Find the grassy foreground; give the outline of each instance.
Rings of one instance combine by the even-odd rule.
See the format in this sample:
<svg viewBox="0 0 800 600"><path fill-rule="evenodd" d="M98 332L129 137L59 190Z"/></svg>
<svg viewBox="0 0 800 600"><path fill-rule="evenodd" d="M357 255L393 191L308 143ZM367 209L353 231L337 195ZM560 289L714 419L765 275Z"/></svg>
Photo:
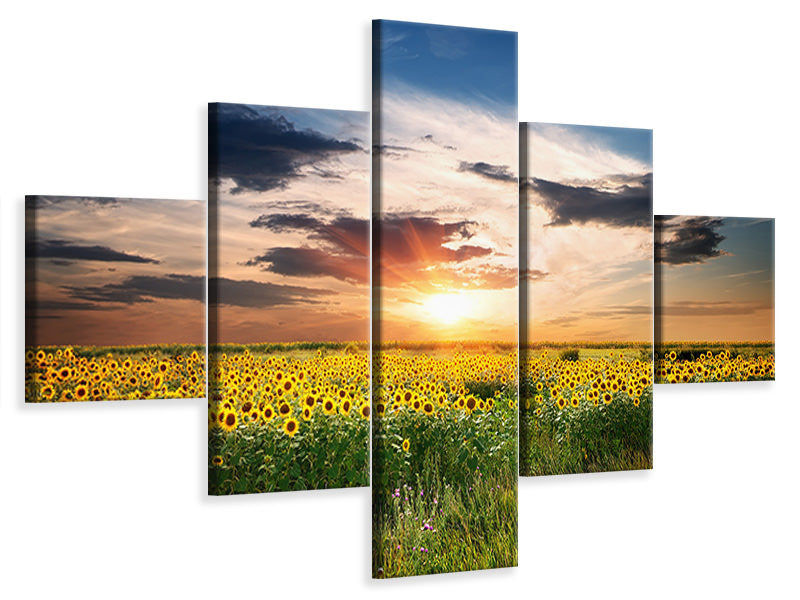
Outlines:
<svg viewBox="0 0 800 600"><path fill-rule="evenodd" d="M527 476L646 469L652 468L652 365L649 345L608 343L588 347L562 346L548 347L544 345L527 349L521 380L520 431L520 475Z"/></svg>
<svg viewBox="0 0 800 600"><path fill-rule="evenodd" d="M468 352L449 347L420 352L417 345L412 352L398 350L376 353L373 434L373 577L383 578L513 566L517 564L517 430L516 352L501 354L482 352L480 346Z"/></svg>

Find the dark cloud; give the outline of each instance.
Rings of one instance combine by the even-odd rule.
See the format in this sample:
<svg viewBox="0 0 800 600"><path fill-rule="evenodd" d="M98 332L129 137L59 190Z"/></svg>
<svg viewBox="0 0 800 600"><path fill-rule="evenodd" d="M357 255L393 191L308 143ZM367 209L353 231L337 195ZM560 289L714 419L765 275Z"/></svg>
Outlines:
<svg viewBox="0 0 800 600"><path fill-rule="evenodd" d="M209 106L209 157L210 171L217 180L228 178L235 182L232 194L250 190L258 192L287 188L292 180L303 176L301 169L307 166L316 166L318 175L325 177L336 177L335 171L317 165L341 155L365 150L362 146L351 140L339 140L310 129L298 129L282 115L268 115L244 105L226 104L214 104Z"/></svg>
<svg viewBox="0 0 800 600"><path fill-rule="evenodd" d="M317 289L300 286L284 285L248 280L235 280L224 278L209 278L209 305L224 305L251 308L263 308L275 306L283 306L303 304L320 304L317 298L335 293L331 290Z"/></svg>
<svg viewBox="0 0 800 600"><path fill-rule="evenodd" d="M59 266L69 266L75 263L73 261L58 259L51 259L49 262L54 265Z"/></svg>
<svg viewBox="0 0 800 600"><path fill-rule="evenodd" d="M282 233L293 230L305 233L308 239L318 241L328 250L336 253L367 256L369 240L369 222L365 219L361 219L350 216L342 216L326 221L309 214L280 214L261 215L249 223L251 227L268 229L277 233Z"/></svg>
<svg viewBox="0 0 800 600"><path fill-rule="evenodd" d="M45 311L83 310L102 310L110 308L87 302L66 301L58 300L26 300L26 316L40 316L39 313Z"/></svg>
<svg viewBox="0 0 800 600"><path fill-rule="evenodd" d="M628 178L629 182L620 186L613 191L609 191L588 186L575 186L534 178L529 181L527 189L535 191L539 196L541 205L547 210L552 219L549 225L558 226L574 224L597 223L620 227L651 227L652 219L652 172L635 178Z"/></svg>
<svg viewBox="0 0 800 600"><path fill-rule="evenodd" d="M425 267L437 263L462 261L478 256L484 256L492 253L490 249L475 245L463 244L456 249L445 247L446 243L467 241L474 236L478 224L474 221L465 220L452 222L441 222L433 217L419 217L395 215L390 213L382 218L376 228L380 241L381 261L391 265L421 265Z"/></svg>
<svg viewBox="0 0 800 600"><path fill-rule="evenodd" d="M312 214L316 216L332 217L337 216L347 216L351 214L349 210L333 207L309 200L301 199L286 199L274 198L267 202L260 202L251 204L250 207L255 208L268 209L273 212L298 212Z"/></svg>
<svg viewBox="0 0 800 600"><path fill-rule="evenodd" d="M461 161L458 168L459 172L471 172L486 178L497 181L506 182L516 182L517 178L507 165L495 165L484 162L474 162Z"/></svg>
<svg viewBox="0 0 800 600"><path fill-rule="evenodd" d="M55 208L60 207L66 204L77 204L89 207L111 207L118 204L118 199L111 197L83 197L61 196L26 196L26 209L30 210L37 209Z"/></svg>
<svg viewBox="0 0 800 600"><path fill-rule="evenodd" d="M263 254L247 261L247 266L261 266L263 270L286 276L307 277L319 277L328 276L354 284L362 284L368 281L369 266L367 256L363 254L357 256L337 254L316 248L302 247L297 248L287 247L276 247L268 250Z"/></svg>
<svg viewBox="0 0 800 600"><path fill-rule="evenodd" d="M71 297L90 302L131 304L152 302L156 299L188 299L202 302L204 298L204 285L205 281L203 276L170 274L163 276L146 276L140 275L130 276L120 283L111 283L98 286L63 286Z"/></svg>
<svg viewBox="0 0 800 600"><path fill-rule="evenodd" d="M449 150L457 150L457 147L452 145L443 143L438 140L431 134L427 134L421 137L422 142L423 141L432 143L444 149Z"/></svg>
<svg viewBox="0 0 800 600"><path fill-rule="evenodd" d="M695 263L704 263L707 259L729 254L717 246L726 238L716 231L723 223L722 218L706 217L693 217L682 220L674 220L674 217L658 215L655 219L655 256L656 262L677 265Z"/></svg>
<svg viewBox="0 0 800 600"><path fill-rule="evenodd" d="M376 224L374 230L380 254L380 286L396 286L409 285L420 290L431 291L437 286L500 289L516 287L518 279L517 270L469 260L491 256L495 252L490 248L468 243L478 229L478 222L466 220L443 222L433 217L409 216L389 213Z"/></svg>
<svg viewBox="0 0 800 600"><path fill-rule="evenodd" d="M526 269L521 271L520 275L521 279L532 282L541 281L547 278L551 273L536 269Z"/></svg>
<svg viewBox="0 0 800 600"><path fill-rule="evenodd" d="M249 223L251 227L262 228L278 233L296 231L305 234L307 241L317 242L317 247L304 246L295 248L287 247L270 248L260 255L248 260L245 264L249 266L261 266L263 270L287 276L308 277L328 276L354 284L362 284L368 282L368 260L369 224L367 220L348 216L339 216L326 221L309 214L278 214L261 215Z"/></svg>
<svg viewBox="0 0 800 600"><path fill-rule="evenodd" d="M109 262L126 262L159 264L160 261L133 254L117 251L105 246L96 245L92 246L76 244L72 242L63 240L42 240L26 242L26 258L50 258L64 261L77 260L89 260Z"/></svg>

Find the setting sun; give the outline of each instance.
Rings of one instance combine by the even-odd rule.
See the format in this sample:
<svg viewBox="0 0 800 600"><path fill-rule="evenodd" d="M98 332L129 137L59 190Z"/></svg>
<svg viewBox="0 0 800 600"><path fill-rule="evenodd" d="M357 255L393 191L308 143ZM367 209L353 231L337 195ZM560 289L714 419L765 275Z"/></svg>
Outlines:
<svg viewBox="0 0 800 600"><path fill-rule="evenodd" d="M423 306L428 316L436 320L439 324L452 325L470 314L471 304L466 295L462 293L443 293L430 296L426 301L425 299Z"/></svg>

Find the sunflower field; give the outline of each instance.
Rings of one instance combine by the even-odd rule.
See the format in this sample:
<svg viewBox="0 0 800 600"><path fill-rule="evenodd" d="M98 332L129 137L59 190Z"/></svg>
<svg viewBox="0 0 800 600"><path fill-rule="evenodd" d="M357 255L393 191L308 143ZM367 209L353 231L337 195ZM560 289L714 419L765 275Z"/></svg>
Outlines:
<svg viewBox="0 0 800 600"><path fill-rule="evenodd" d="M443 349L430 353L400 349L374 354L373 489L373 576L381 578L517 565L517 507L517 354L515 348L505 352L466 352Z"/></svg>
<svg viewBox="0 0 800 600"><path fill-rule="evenodd" d="M25 362L25 384L26 402L60 402L173 398L201 398L205 396L205 353L202 347L175 345L108 347L35 347L26 349Z"/></svg>
<svg viewBox="0 0 800 600"><path fill-rule="evenodd" d="M775 380L775 366L774 345L770 343L703 344L688 342L659 345L656 360L656 383L692 383Z"/></svg>
<svg viewBox="0 0 800 600"><path fill-rule="evenodd" d="M551 354L549 348L526 352L521 372L520 443L520 474L524 476L641 469L652 468L652 364L648 347L613 349L573 349Z"/></svg>
<svg viewBox="0 0 800 600"><path fill-rule="evenodd" d="M369 485L369 444L370 404L368 392L369 380L369 357L364 343L359 350L319 347L314 351L291 345L278 351L259 351L257 347L233 346L211 352L208 409L209 453L208 494L216 495L361 486Z"/></svg>

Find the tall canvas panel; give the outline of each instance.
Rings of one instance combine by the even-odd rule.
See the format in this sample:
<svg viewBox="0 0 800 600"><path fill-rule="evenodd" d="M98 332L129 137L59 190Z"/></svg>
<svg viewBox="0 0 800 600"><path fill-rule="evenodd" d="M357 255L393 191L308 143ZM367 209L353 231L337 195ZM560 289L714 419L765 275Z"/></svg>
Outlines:
<svg viewBox="0 0 800 600"><path fill-rule="evenodd" d="M656 275L656 383L689 383L770 380L775 378L774 329L775 219L768 218L656 215L655 220Z"/></svg>
<svg viewBox="0 0 800 600"><path fill-rule="evenodd" d="M198 201L106 197L28 196L26 200L25 260L26 270L26 346L25 379L26 402L59 402L167 398L205 397L205 203Z"/></svg>
<svg viewBox="0 0 800 600"><path fill-rule="evenodd" d="M524 241L522 276L523 291L521 336L520 471L522 475L548 475L652 468L653 279L652 136L651 130L529 123L521 126L521 193Z"/></svg>
<svg viewBox="0 0 800 600"><path fill-rule="evenodd" d="M369 278L368 255L369 225L369 116L367 112L230 104L209 105L209 304L208 493L214 495L365 486L369 484Z"/></svg>
<svg viewBox="0 0 800 600"><path fill-rule="evenodd" d="M517 565L517 331L518 327L517 42L516 33L389 21L373 22L373 445L373 577L381 578L511 566Z"/></svg>

